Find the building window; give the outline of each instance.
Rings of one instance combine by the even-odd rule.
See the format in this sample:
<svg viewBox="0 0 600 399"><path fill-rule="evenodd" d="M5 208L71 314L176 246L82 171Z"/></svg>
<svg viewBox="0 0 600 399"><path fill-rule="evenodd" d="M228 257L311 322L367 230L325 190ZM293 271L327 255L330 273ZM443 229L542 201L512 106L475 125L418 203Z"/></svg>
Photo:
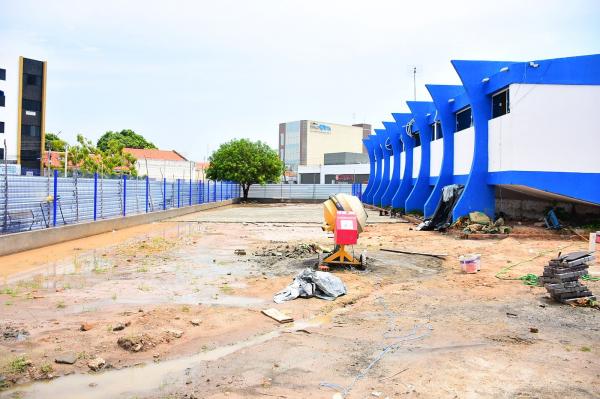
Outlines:
<svg viewBox="0 0 600 399"><path fill-rule="evenodd" d="M21 135L24 136L36 137L40 137L40 126L22 124L22 131Z"/></svg>
<svg viewBox="0 0 600 399"><path fill-rule="evenodd" d="M472 112L471 107L468 107L456 113L456 132L466 129L472 126Z"/></svg>
<svg viewBox="0 0 600 399"><path fill-rule="evenodd" d="M420 135L418 131L412 133L414 141L414 147L418 147L422 145L421 144Z"/></svg>
<svg viewBox="0 0 600 399"><path fill-rule="evenodd" d="M6 80L6 70L1 68L0 69L0 80Z"/></svg>
<svg viewBox="0 0 600 399"><path fill-rule="evenodd" d="M508 88L491 96L492 97L492 118L494 118L510 113L509 90Z"/></svg>
<svg viewBox="0 0 600 399"><path fill-rule="evenodd" d="M441 125L441 121L436 121L436 122L430 125L431 129L431 134L432 140L437 140L443 138L442 128Z"/></svg>
<svg viewBox="0 0 600 399"><path fill-rule="evenodd" d="M41 86L42 82L42 77L38 75L34 75L25 73L24 76L24 81L26 85L33 86Z"/></svg>
<svg viewBox="0 0 600 399"><path fill-rule="evenodd" d="M0 91L0 106L4 107L5 105L5 96L3 91Z"/></svg>
<svg viewBox="0 0 600 399"><path fill-rule="evenodd" d="M0 121L0 133L5 133L5 126L4 122Z"/></svg>
<svg viewBox="0 0 600 399"><path fill-rule="evenodd" d="M0 148L0 160L4 160L4 148Z"/></svg>
<svg viewBox="0 0 600 399"><path fill-rule="evenodd" d="M22 108L27 111L29 111L40 112L41 110L41 103L42 102L33 100L23 99L22 102Z"/></svg>

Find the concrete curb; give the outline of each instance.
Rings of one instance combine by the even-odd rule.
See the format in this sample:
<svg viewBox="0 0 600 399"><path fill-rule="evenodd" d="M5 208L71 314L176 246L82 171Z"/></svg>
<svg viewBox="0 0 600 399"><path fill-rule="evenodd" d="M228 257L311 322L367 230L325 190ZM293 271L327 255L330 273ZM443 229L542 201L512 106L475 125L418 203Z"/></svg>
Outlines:
<svg viewBox="0 0 600 399"><path fill-rule="evenodd" d="M238 203L239 199L232 199L219 202L201 204L179 208L170 209L165 211L159 211L117 218L99 220L95 222L89 222L62 226L54 228L37 230L4 235L0 236L0 256L6 255L64 242L112 231L154 222L204 210L211 209Z"/></svg>

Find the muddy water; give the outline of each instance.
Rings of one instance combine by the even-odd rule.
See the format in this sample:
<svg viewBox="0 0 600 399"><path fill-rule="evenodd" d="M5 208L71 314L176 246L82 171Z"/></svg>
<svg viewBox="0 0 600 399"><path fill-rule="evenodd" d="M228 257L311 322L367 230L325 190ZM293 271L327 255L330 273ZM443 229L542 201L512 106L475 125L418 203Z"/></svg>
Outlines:
<svg viewBox="0 0 600 399"><path fill-rule="evenodd" d="M200 366L204 362L213 361L232 354L243 349L264 343L280 335L280 331L274 331L231 345L200 353L187 357L156 363L93 374L80 374L68 376L46 382L38 382L1 393L0 398L14 398L16 394L21 398L45 398L78 399L83 397L90 399L115 398L159 390L163 386L171 384L182 383L186 377L186 370Z"/></svg>

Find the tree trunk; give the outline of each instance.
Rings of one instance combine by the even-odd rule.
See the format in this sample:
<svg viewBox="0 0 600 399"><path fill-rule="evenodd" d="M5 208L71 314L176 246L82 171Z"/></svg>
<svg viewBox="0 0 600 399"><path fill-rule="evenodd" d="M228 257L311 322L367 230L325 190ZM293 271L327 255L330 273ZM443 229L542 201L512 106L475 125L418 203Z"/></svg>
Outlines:
<svg viewBox="0 0 600 399"><path fill-rule="evenodd" d="M247 201L248 197L249 187L250 189L250 184L246 185L243 185L243 201Z"/></svg>

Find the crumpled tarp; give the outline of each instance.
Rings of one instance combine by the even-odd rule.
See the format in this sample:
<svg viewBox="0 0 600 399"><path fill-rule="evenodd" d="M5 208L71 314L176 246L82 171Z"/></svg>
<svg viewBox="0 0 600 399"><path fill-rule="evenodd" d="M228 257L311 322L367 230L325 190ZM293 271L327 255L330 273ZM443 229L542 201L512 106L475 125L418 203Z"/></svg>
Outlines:
<svg viewBox="0 0 600 399"><path fill-rule="evenodd" d="M431 219L427 219L416 227L417 230L432 230L445 231L452 223L452 211L461 196L464 189L463 185L452 184L454 185L448 185L443 187L441 196L435 211Z"/></svg>
<svg viewBox="0 0 600 399"><path fill-rule="evenodd" d="M316 271L309 268L306 268L294 278L293 282L283 290L274 295L274 302L279 303L295 299L299 297L315 297L327 300L332 300L347 293L345 285L339 277L327 272Z"/></svg>

